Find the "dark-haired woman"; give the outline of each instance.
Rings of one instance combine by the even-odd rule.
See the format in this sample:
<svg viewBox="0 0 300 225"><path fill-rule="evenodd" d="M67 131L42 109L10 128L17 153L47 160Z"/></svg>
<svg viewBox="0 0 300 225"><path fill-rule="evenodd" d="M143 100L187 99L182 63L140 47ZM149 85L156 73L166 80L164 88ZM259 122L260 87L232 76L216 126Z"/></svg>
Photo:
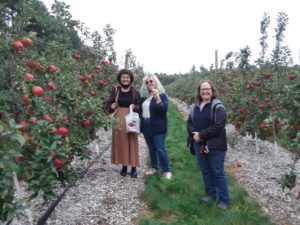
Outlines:
<svg viewBox="0 0 300 225"><path fill-rule="evenodd" d="M223 104L217 97L217 90L210 80L201 82L198 86L196 95L198 99L198 102L192 105L190 109L190 114L187 123L187 128L190 138L190 144L193 149L192 149L196 156L203 178L206 195L200 199L203 202L219 201L218 207L224 210L227 209L230 201L229 197L227 181L224 171L224 164L227 147L226 132L225 128L226 122L226 110Z"/></svg>
<svg viewBox="0 0 300 225"><path fill-rule="evenodd" d="M125 117L129 112L129 108L131 104L134 112L139 112L140 96L139 92L135 89L132 85L134 78L132 71L127 69L122 69L117 73L117 78L119 85L111 90L109 98L107 102L107 111L110 113L114 113L114 116L120 125L119 128L113 130L112 137L111 162L112 163L117 165L121 164L123 166L120 172L120 175L125 177L127 174L127 170L128 166L131 166L131 177L136 178L137 176L137 169L135 168L139 166L139 154L138 137L136 133L127 133L126 130Z"/></svg>

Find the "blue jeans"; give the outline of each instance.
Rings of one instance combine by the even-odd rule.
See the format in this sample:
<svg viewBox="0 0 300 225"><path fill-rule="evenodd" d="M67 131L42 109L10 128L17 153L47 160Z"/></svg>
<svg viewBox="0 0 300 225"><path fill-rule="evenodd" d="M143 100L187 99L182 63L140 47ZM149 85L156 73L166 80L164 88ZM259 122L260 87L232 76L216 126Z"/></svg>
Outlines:
<svg viewBox="0 0 300 225"><path fill-rule="evenodd" d="M157 170L159 169L159 165L158 160L159 159L163 172L169 172L170 170L169 162L168 158L168 154L165 147L165 138L166 134L165 133L161 134L152 134L150 133L149 124L150 120L148 119L142 119L142 128L143 126L142 132L144 136L147 146L148 146L151 163L151 167Z"/></svg>
<svg viewBox="0 0 300 225"><path fill-rule="evenodd" d="M196 156L200 170L202 171L203 179L206 193L210 196L215 199L218 197L220 201L226 203L224 204L229 204L230 198L229 200L228 186L227 181L224 170L224 163L225 159L226 151L218 150L217 149L211 150L206 154L200 154L200 145L193 141L193 146L195 150Z"/></svg>

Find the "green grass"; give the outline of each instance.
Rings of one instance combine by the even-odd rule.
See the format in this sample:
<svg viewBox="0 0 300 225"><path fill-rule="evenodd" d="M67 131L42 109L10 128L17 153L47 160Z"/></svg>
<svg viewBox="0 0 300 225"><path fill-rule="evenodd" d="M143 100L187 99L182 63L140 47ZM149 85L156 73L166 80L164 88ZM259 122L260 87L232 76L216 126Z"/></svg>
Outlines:
<svg viewBox="0 0 300 225"><path fill-rule="evenodd" d="M202 204L199 201L200 196L204 195L204 188L202 178L195 158L190 153L186 145L186 136L187 138L186 124L176 107L172 104L170 104L168 115L168 133L166 141L166 145L169 155L170 163L172 170L173 176L171 180L166 180L162 178L161 174L156 174L146 178L145 190L142 194L143 199L147 202L152 213L139 221L139 225L230 225L255 225L259 224L264 225L272 224L268 218L260 213L258 204L248 198L248 194L243 188L236 185L233 176L228 175L230 196L231 200L230 208L226 211L222 211L218 208L216 203Z"/></svg>

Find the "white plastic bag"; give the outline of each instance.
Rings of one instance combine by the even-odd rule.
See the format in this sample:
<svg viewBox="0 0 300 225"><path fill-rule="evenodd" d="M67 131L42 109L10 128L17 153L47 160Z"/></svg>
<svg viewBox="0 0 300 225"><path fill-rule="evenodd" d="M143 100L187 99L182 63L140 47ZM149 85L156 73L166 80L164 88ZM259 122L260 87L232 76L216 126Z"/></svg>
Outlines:
<svg viewBox="0 0 300 225"><path fill-rule="evenodd" d="M139 114L135 112L133 112L132 105L130 105L130 112L125 116L126 128L127 133L129 133L130 132L139 134L140 132L140 121Z"/></svg>

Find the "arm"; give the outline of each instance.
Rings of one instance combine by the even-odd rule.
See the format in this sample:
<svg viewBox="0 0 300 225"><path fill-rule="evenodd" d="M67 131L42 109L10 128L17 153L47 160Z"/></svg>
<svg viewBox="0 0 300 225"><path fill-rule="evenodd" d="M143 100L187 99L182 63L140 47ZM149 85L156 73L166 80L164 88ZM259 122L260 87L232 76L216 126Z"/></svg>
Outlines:
<svg viewBox="0 0 300 225"><path fill-rule="evenodd" d="M156 110L158 114L162 115L167 113L168 107L168 99L166 95L164 94L160 94L159 97L160 97L160 101L158 102L156 102L155 106L155 110Z"/></svg>
<svg viewBox="0 0 300 225"><path fill-rule="evenodd" d="M133 88L134 93L133 106L134 104L133 109L133 111L139 113L140 113L141 105L141 98L139 92L134 89Z"/></svg>
<svg viewBox="0 0 300 225"><path fill-rule="evenodd" d="M106 109L108 113L110 113L114 112L116 108L115 107L117 103L115 102L116 100L116 94L117 90L118 89L114 88L110 91L110 93L109 97L106 103Z"/></svg>
<svg viewBox="0 0 300 225"><path fill-rule="evenodd" d="M187 131L189 136L193 137L193 133L195 130L194 129L192 119L190 114L187 121Z"/></svg>

